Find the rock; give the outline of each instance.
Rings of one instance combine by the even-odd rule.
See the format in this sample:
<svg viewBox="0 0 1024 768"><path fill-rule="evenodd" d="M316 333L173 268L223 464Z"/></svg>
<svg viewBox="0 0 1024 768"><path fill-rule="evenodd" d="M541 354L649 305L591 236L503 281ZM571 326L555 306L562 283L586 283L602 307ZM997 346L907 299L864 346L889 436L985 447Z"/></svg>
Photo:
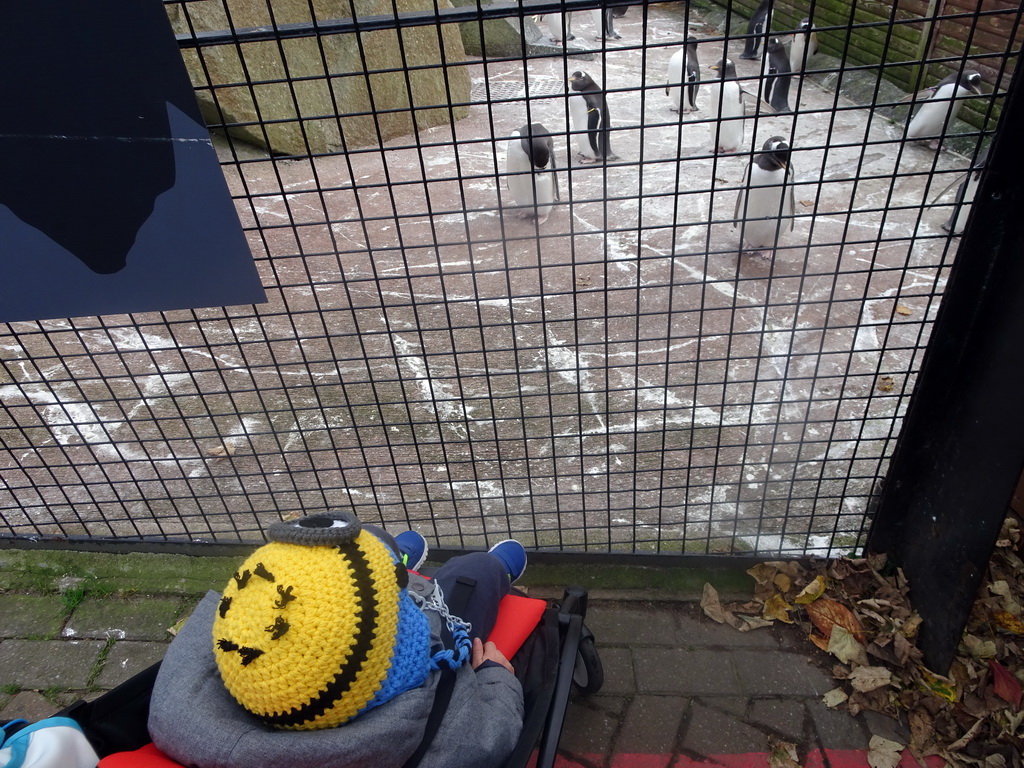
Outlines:
<svg viewBox="0 0 1024 768"><path fill-rule="evenodd" d="M205 47L182 50L205 118L212 127L228 124L228 133L278 154L316 154L369 146L466 116L468 106L447 107L448 103L463 104L469 101L470 79L467 68L458 66L466 57L458 26L442 25L440 37L433 25L400 30L387 30ZM167 7L176 33L197 33L311 22L308 0L274 0L272 21L265 0L222 0ZM315 17L320 21L350 17L349 3L338 0L314 0ZM392 15L392 4L387 0L353 0L358 16ZM433 11L433 0L396 0L398 12ZM439 0L440 7L451 7L449 0Z"/></svg>

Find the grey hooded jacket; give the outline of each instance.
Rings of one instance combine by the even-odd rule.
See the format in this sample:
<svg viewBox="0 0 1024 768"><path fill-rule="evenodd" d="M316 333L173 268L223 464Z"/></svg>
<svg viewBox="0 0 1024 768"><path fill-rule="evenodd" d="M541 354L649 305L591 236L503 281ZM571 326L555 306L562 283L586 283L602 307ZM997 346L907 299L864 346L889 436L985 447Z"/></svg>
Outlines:
<svg viewBox="0 0 1024 768"><path fill-rule="evenodd" d="M168 649L152 692L149 732L158 749L184 765L197 768L400 768L420 744L440 674L433 672L424 686L404 693L337 728L306 731L271 730L246 712L230 695L220 679L213 652L212 627L220 595L211 591L201 602ZM523 721L523 695L519 681L500 665L485 665L475 672L468 663L460 667L445 718L421 763L421 768L496 768L508 758L519 736ZM442 621L435 612L428 612L434 642L438 639Z"/></svg>

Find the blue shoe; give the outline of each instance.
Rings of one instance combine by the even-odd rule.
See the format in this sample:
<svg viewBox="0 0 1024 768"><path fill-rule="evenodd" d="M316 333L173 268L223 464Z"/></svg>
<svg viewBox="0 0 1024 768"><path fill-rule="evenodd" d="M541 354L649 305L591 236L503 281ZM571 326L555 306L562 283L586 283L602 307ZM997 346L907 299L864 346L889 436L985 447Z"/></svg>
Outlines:
<svg viewBox="0 0 1024 768"><path fill-rule="evenodd" d="M429 549L425 538L417 532L410 530L401 533L394 537L395 541L399 547L402 561L408 570L416 571L420 568L427 557Z"/></svg>
<svg viewBox="0 0 1024 768"><path fill-rule="evenodd" d="M524 573L527 565L527 557L526 550L520 542L512 539L508 539L500 542L491 547L488 551L503 563L511 583L515 583Z"/></svg>

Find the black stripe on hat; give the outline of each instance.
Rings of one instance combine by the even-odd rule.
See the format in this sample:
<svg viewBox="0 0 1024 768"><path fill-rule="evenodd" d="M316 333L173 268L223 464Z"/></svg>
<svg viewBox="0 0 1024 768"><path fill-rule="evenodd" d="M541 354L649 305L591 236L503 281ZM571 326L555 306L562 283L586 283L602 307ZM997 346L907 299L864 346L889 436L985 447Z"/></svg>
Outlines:
<svg viewBox="0 0 1024 768"><path fill-rule="evenodd" d="M372 581L370 565L361 549L352 541L337 547L339 553L352 569L355 586L355 601L361 608L358 613L351 652L344 664L334 677L318 695L305 704L284 713L271 715L254 713L269 725L280 727L296 726L313 721L322 716L336 704L349 690L359 675L370 653L377 628L378 610L376 590Z"/></svg>

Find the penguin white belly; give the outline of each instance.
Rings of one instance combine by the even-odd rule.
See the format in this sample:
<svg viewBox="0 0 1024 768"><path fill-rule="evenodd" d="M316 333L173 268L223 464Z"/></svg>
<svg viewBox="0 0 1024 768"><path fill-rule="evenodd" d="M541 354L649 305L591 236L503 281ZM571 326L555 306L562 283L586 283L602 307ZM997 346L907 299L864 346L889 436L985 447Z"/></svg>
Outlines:
<svg viewBox="0 0 1024 768"><path fill-rule="evenodd" d="M751 164L749 187L746 193L746 199L740 202L739 216L743 222L742 227L743 240L754 248L775 247L778 234L786 224L780 220L780 216L790 213L784 209L786 170L766 171L755 164Z"/></svg>
<svg viewBox="0 0 1024 768"><path fill-rule="evenodd" d="M744 111L738 83L734 82L715 83L711 87L711 116L719 120L717 126L710 124L712 143L714 143L717 129L717 147L724 151L730 152L738 150L743 143L744 131Z"/></svg>
<svg viewBox="0 0 1024 768"><path fill-rule="evenodd" d="M793 40L790 51L790 63L792 74L798 74L802 73L804 66L804 54L806 43L806 37L802 34L797 34Z"/></svg>
<svg viewBox="0 0 1024 768"><path fill-rule="evenodd" d="M578 94L574 94L569 97L569 109L578 150L583 156L591 160L600 160L599 156L591 145L588 130L588 108L585 98Z"/></svg>
<svg viewBox="0 0 1024 768"><path fill-rule="evenodd" d="M971 173L965 185L962 200L955 213L950 230L953 234L961 234L963 231L967 222L973 201L976 195L980 180L977 173Z"/></svg>
<svg viewBox="0 0 1024 768"><path fill-rule="evenodd" d="M685 80L685 48L673 54L669 62L667 79L669 96L676 111L689 111L688 102L685 98L683 84Z"/></svg>
<svg viewBox="0 0 1024 768"><path fill-rule="evenodd" d="M508 142L506 159L507 185L514 201L517 205L524 206L534 205L533 167L530 159L523 149L519 132L514 132Z"/></svg>
<svg viewBox="0 0 1024 768"><path fill-rule="evenodd" d="M947 84L940 87L929 99L925 101L911 121L907 131L907 138L912 140L929 137L934 137L942 135L944 125L951 125L963 103L961 99L950 101L956 91L961 91L956 95L968 95L966 89L960 89L954 84Z"/></svg>
<svg viewBox="0 0 1024 768"><path fill-rule="evenodd" d="M549 13L544 16L544 21L548 28L553 40L557 42L562 42L572 38L571 26L572 22L571 13Z"/></svg>

